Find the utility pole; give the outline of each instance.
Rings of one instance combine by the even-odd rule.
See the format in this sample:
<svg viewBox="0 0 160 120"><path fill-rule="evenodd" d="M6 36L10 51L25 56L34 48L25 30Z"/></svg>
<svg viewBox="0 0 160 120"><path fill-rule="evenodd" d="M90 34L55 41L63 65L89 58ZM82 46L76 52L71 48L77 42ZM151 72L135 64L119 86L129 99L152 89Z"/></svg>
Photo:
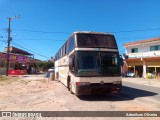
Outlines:
<svg viewBox="0 0 160 120"><path fill-rule="evenodd" d="M11 41L10 36L10 31L11 33L10 26L11 18L7 18L8 20L9 25L8 30L8 35L7 48L7 58L6 71L6 76L8 76L9 64L9 60L10 46L10 39Z"/></svg>
<svg viewBox="0 0 160 120"><path fill-rule="evenodd" d="M11 33L10 24L11 20L16 18L20 18L20 16L15 16L11 18L9 18L11 17L7 18L8 22L8 35L7 48L7 58L6 71L6 76L8 76L9 64L9 58L10 54L9 56L10 52L10 43L12 39L11 40L10 33Z"/></svg>

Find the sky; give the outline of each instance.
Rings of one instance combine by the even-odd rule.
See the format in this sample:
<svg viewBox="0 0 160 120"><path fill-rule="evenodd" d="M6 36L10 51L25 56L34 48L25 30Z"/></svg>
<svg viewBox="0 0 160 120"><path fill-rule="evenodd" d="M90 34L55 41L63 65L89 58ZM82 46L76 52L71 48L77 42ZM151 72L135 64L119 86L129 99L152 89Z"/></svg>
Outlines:
<svg viewBox="0 0 160 120"><path fill-rule="evenodd" d="M7 40L8 32L7 34L8 22L7 17L13 18L11 20L11 38L12 36L11 46L17 47L24 50L34 54L34 58L42 60L49 60L51 56L55 57L55 54L73 32L78 31L86 31L107 32L114 34L117 41L118 46L120 54L124 53L125 51L122 45L125 43L139 40L143 40L153 38L160 37L160 0L0 0L0 52L3 52L5 47L7 46ZM12 17L20 15L20 18L15 19Z"/></svg>

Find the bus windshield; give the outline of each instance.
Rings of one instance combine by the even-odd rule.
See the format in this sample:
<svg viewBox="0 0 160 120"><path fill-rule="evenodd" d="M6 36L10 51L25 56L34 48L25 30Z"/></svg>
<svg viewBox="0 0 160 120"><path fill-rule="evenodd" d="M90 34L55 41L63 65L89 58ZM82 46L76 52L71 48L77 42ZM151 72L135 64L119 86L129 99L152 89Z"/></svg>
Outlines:
<svg viewBox="0 0 160 120"><path fill-rule="evenodd" d="M113 48L117 49L117 45L115 39L113 35L109 35L97 34L86 34L80 33L82 34L77 34L77 47L83 47L92 48L90 47L95 48L95 47L98 48L107 48L105 47L109 48Z"/></svg>
<svg viewBox="0 0 160 120"><path fill-rule="evenodd" d="M104 52L92 51L77 51L76 54L76 75L81 77L82 76L115 76L120 75L120 69L119 58L119 54L117 53Z"/></svg>

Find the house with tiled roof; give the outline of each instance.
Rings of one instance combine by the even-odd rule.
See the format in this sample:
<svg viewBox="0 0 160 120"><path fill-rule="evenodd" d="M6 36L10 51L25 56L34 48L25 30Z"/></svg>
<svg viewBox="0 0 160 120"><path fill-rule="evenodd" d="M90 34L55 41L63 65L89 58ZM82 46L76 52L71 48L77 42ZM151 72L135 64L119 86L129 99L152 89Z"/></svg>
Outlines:
<svg viewBox="0 0 160 120"><path fill-rule="evenodd" d="M122 69L124 70L122 71L126 73L131 71L132 72L138 77L142 77L146 78L148 74L153 75L160 75L160 38L151 38L153 39L141 40L133 42L130 42L123 44L123 48L124 47L126 51L124 55L124 61L126 68L127 69Z"/></svg>
<svg viewBox="0 0 160 120"><path fill-rule="evenodd" d="M4 52L0 52L0 75L6 75L6 72L8 72L9 75L23 75L29 73L35 73L32 71L35 71L35 68L33 68L35 62L37 62L41 60L34 59L34 55L28 52L18 48L11 46L9 48L10 53L9 54L9 70L7 71L7 60L8 56L7 54L8 50L7 46L4 50Z"/></svg>

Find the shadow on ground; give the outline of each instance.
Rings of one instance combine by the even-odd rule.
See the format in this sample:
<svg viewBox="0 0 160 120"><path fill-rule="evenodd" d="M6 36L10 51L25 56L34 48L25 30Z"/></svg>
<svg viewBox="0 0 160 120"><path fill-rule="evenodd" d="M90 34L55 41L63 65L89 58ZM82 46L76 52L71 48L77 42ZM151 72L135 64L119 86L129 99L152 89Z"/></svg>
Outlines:
<svg viewBox="0 0 160 120"><path fill-rule="evenodd" d="M145 97L154 96L158 94L156 93L144 90L134 88L125 86L122 86L122 88L121 93L117 94L97 94L89 95L79 96L77 97L81 100L88 101L123 101L132 100L139 97Z"/></svg>

